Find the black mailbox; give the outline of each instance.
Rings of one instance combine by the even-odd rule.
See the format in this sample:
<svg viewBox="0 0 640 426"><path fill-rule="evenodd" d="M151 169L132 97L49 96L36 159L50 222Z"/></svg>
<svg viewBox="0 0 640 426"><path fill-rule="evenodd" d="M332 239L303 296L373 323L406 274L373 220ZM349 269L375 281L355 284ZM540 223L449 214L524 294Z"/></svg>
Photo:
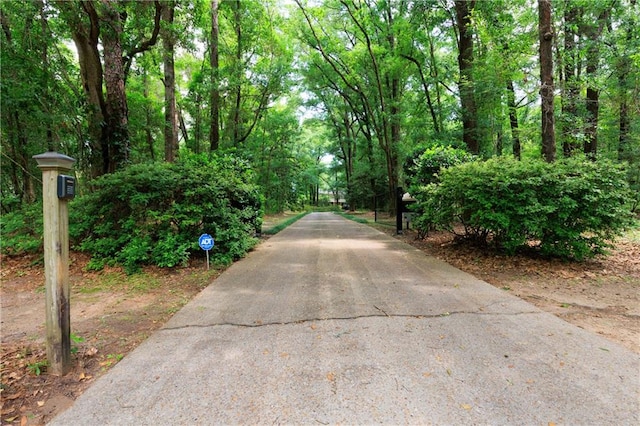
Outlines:
<svg viewBox="0 0 640 426"><path fill-rule="evenodd" d="M59 199L66 200L72 200L75 196L75 178L71 176L65 175L58 175L57 188L57 194Z"/></svg>

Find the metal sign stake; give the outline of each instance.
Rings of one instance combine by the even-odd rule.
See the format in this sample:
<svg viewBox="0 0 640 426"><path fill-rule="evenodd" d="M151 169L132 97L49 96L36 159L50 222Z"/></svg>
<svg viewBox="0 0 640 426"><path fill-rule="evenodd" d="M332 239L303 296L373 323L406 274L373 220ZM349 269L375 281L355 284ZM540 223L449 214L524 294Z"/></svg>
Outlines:
<svg viewBox="0 0 640 426"><path fill-rule="evenodd" d="M214 244L214 239L208 234L202 234L199 238L199 245L202 249L206 251L207 266L207 270L209 270L209 251L213 248Z"/></svg>

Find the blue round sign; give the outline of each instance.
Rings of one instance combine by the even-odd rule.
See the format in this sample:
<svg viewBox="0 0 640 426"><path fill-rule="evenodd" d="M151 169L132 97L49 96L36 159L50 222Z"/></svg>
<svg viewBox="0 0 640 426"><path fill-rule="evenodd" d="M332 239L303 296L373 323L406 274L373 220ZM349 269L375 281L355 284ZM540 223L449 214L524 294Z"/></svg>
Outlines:
<svg viewBox="0 0 640 426"><path fill-rule="evenodd" d="M204 250L210 250L214 245L214 239L208 234L202 234L199 238L199 246Z"/></svg>

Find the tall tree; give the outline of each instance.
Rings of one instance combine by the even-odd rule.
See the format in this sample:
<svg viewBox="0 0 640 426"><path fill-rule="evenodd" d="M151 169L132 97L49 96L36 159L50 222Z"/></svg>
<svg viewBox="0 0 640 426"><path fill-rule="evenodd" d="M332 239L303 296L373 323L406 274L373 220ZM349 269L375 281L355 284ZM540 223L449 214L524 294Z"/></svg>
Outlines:
<svg viewBox="0 0 640 426"><path fill-rule="evenodd" d="M542 152L544 159L548 162L555 162L556 154L555 125L554 110L553 56L552 53L554 33L552 27L551 0L538 0L539 20L539 49L541 86L540 88L542 117L541 121L542 147Z"/></svg>
<svg viewBox="0 0 640 426"><path fill-rule="evenodd" d="M503 150L511 150L515 158L520 158L521 146L520 112L530 102L535 102L537 96L529 96L528 70L533 66L531 55L531 45L533 14L522 0L495 0L491 2L478 2L473 10L474 38L474 82L478 121L478 137L482 156L501 155ZM506 127L510 128L511 144L506 144L508 133Z"/></svg>
<svg viewBox="0 0 640 426"><path fill-rule="evenodd" d="M512 79L507 81L507 104L509 112L509 119L512 135L512 144L513 156L520 161L521 157L521 149L520 130L518 121L517 110L515 99L515 91Z"/></svg>
<svg viewBox="0 0 640 426"><path fill-rule="evenodd" d="M578 57L577 32L579 24L580 10L574 0L565 0L564 17L564 50L562 58L563 63L562 86L562 111L561 120L563 153L566 158L581 149L577 135L580 131L578 124L578 113L577 108L580 94L578 78L579 66Z"/></svg>
<svg viewBox="0 0 640 426"><path fill-rule="evenodd" d="M124 165L129 159L130 142L128 128L128 111L125 87L125 67L123 56L122 38L123 34L123 15L118 3L110 0L103 0L94 11L99 18L101 39L103 48L104 68L104 79L106 92L105 103L105 122L103 136L105 140L102 151L104 172L111 173ZM90 9L94 6L90 3L85 3Z"/></svg>
<svg viewBox="0 0 640 426"><path fill-rule="evenodd" d="M406 26L400 30L396 30L401 48L399 52L400 56L411 63L418 75L418 82L425 100L416 100L420 102L425 102L430 117L434 135L440 136L442 129L441 110L439 90L437 62L434 55L433 39L429 31L426 31L424 27L431 13L430 5L423 2L407 3L407 14L411 16L420 17L424 19L401 20L400 25ZM422 111L422 107L418 106L418 111Z"/></svg>
<svg viewBox="0 0 640 426"><path fill-rule="evenodd" d="M1 2L0 7L0 65L0 142L2 179L0 179L0 187L3 211L24 202L28 203L36 199L39 191L35 183L39 173L31 157L46 150L59 150L78 157L78 141L84 142L83 135L76 133L76 125L80 122L81 113L77 107L82 90L74 78L73 55L61 41L56 32L59 28L55 13L41 1L33 2Z"/></svg>
<svg viewBox="0 0 640 426"><path fill-rule="evenodd" d="M163 24L161 32L163 51L163 70L164 76L163 80L165 96L164 111L165 118L164 125L165 161L171 162L175 161L178 151L178 115L176 103L176 86L174 56L175 46L175 36L173 26L175 11L175 2L172 0L165 2L162 12L162 22Z"/></svg>
<svg viewBox="0 0 640 426"><path fill-rule="evenodd" d="M631 139L630 101L635 98L629 95L633 88L632 79L632 67L633 61L630 56L626 51L620 52L616 48L615 63L618 78L619 104L619 114L618 127L619 131L618 146L618 160L630 160L634 151L631 145ZM637 0L630 0L630 10L622 27L626 33L623 37L623 49L632 51L640 45L640 38L636 29L637 16L634 12L637 4ZM636 67L635 77L638 78L638 72ZM638 93L637 85L634 92ZM636 102L639 97L635 96ZM636 151L640 150L636 147Z"/></svg>
<svg viewBox="0 0 640 426"><path fill-rule="evenodd" d="M407 13L406 2L387 3L376 5L370 5L352 1L340 0L331 7L335 14L335 21L342 23L326 29L316 16L322 12L317 9L308 8L296 0L309 29L306 35L306 41L317 54L313 56L314 67L320 71L323 83L343 99L357 121L365 139L374 137L384 157L383 167L386 171L386 190L391 210L395 211L395 195L399 180L398 156L400 152L401 124L400 114L406 82L406 67L402 66L402 53L398 44L396 30L399 25L398 20ZM334 39L325 37L332 31L336 32ZM349 45L346 51L342 46L345 42ZM336 122L343 123L344 119L340 118ZM345 136L347 131L343 128Z"/></svg>
<svg viewBox="0 0 640 426"><path fill-rule="evenodd" d="M595 11L595 21L586 24L585 31L587 39L586 68L587 87L586 92L586 109L587 113L585 131L584 153L595 159L598 144L597 133L599 114L599 90L597 80L597 72L599 67L600 55L600 38L603 32L608 16L609 11L607 7L600 4L601 8Z"/></svg>
<svg viewBox="0 0 640 426"><path fill-rule="evenodd" d="M218 20L219 0L212 0L210 5L211 11L211 15L210 54L211 81L210 98L210 133L209 137L210 143L210 151L214 151L218 149L220 141L220 101L219 78L219 24Z"/></svg>
<svg viewBox="0 0 640 426"><path fill-rule="evenodd" d="M475 99L473 70L474 54L473 32L472 28L471 15L475 5L475 0L455 0L456 21L458 33L458 63L460 76L458 84L459 88L462 111L463 133L463 140L470 152L475 154L479 154L479 144L477 132L477 111Z"/></svg>
<svg viewBox="0 0 640 426"><path fill-rule="evenodd" d="M145 101L144 115L145 123L145 140L148 151L149 158L153 161L155 158L154 139L152 131L153 126L152 123L152 109L150 99L149 81L148 74L147 70L145 69L142 74L143 94Z"/></svg>
<svg viewBox="0 0 640 426"><path fill-rule="evenodd" d="M242 125L241 120L242 90L243 70L243 56L242 5L240 0L232 0L233 18L233 25L235 36L235 41L236 45L235 54L234 74L235 88L233 96L234 102L232 109L232 117L231 121L232 135L232 140L235 147L240 141L240 134Z"/></svg>
<svg viewBox="0 0 640 426"><path fill-rule="evenodd" d="M57 1L56 4L71 32L78 54L81 76L86 97L89 125L91 174L95 176L112 172L126 164L129 154L128 112L125 85L127 73L136 55L146 51L156 44L160 27L162 7L159 1L154 2L153 29L149 38L127 37L138 42L123 50L124 26L129 16L126 9L129 4L119 0L93 0L91 1ZM137 11L142 13L148 8L146 4L132 4L131 7L140 6ZM140 16L139 20L144 20L146 16ZM102 56L98 47L102 45Z"/></svg>
<svg viewBox="0 0 640 426"><path fill-rule="evenodd" d="M239 148L251 135L265 116L273 100L283 92L291 59L290 48L283 43L284 39L275 32L275 23L279 20L269 2L245 2L234 0L219 3L220 25L226 29L224 40L219 40L220 52L220 82L221 115L223 122L220 126L221 130L221 142Z"/></svg>

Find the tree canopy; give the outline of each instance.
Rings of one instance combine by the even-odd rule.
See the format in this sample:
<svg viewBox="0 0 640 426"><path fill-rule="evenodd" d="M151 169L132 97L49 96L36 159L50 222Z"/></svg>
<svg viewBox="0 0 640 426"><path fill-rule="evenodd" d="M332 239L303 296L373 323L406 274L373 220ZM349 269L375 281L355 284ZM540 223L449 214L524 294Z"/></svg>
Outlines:
<svg viewBox="0 0 640 426"><path fill-rule="evenodd" d="M396 188L405 183L404 163L435 147L461 148L481 158L508 156L524 161L543 157L549 161L583 154L627 164L629 182L640 190L640 34L637 30L638 0L491 0L203 0L130 2L122 0L22 1L5 0L0 4L1 190L2 209L6 212L39 199L39 173L31 156L53 149L76 158L81 191L88 191L93 180L142 162L174 162L186 154L225 153L247 163L262 194L266 210L275 212L304 204L321 204L324 192L333 191L354 207L373 207L375 197L386 199L389 210L394 210Z"/></svg>

